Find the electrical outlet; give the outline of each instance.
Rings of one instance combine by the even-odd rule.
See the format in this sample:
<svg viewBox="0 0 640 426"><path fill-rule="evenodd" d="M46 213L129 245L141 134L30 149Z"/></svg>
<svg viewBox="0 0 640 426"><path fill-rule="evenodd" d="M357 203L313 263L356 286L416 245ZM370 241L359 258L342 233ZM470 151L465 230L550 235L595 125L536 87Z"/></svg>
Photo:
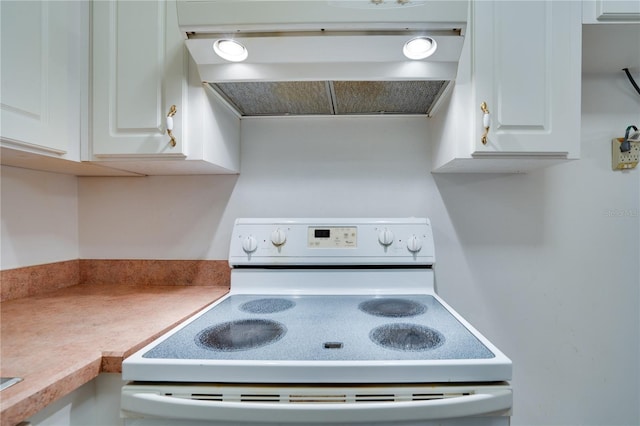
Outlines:
<svg viewBox="0 0 640 426"><path fill-rule="evenodd" d="M636 167L640 158L640 142L631 142L631 150L626 152L621 152L620 147L625 138L614 138L612 141L612 170L628 170Z"/></svg>

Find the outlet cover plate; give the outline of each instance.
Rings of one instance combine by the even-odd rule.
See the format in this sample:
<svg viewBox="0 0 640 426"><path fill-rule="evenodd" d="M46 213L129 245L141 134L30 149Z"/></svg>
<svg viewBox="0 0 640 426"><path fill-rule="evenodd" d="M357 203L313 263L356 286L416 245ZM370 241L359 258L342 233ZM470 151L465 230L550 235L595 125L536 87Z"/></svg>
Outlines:
<svg viewBox="0 0 640 426"><path fill-rule="evenodd" d="M640 157L640 142L631 142L631 150L624 153L620 151L620 147L625 138L614 138L612 141L612 170L629 170L635 168L638 164Z"/></svg>

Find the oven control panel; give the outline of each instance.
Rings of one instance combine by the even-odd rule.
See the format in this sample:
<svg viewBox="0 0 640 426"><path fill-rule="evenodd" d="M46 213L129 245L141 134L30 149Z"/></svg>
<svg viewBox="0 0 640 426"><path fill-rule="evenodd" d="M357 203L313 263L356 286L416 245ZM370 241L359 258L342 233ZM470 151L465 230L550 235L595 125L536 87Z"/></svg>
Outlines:
<svg viewBox="0 0 640 426"><path fill-rule="evenodd" d="M309 226L308 231L307 248L357 248L357 240L358 228L354 226L346 227L340 226L336 227L330 226L318 226L320 227Z"/></svg>
<svg viewBox="0 0 640 426"><path fill-rule="evenodd" d="M431 266L435 261L432 230L429 220L424 218L376 219L239 219L235 221L230 248L229 262L231 266L265 265L282 266L293 265L418 265Z"/></svg>

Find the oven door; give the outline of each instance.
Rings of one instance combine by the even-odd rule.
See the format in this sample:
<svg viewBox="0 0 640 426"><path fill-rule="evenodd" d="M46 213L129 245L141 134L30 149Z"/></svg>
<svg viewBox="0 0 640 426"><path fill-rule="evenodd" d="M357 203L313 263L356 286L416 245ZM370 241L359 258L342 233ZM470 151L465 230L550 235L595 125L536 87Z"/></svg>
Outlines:
<svg viewBox="0 0 640 426"><path fill-rule="evenodd" d="M322 386L288 385L230 385L226 384L160 385L131 383L123 388L121 406L128 425L146 426L175 425L195 426L208 425L224 426L251 425L350 425L354 424L371 425L476 425L508 425L513 393L507 383L487 385L449 385L445 384L407 385L328 385Z"/></svg>

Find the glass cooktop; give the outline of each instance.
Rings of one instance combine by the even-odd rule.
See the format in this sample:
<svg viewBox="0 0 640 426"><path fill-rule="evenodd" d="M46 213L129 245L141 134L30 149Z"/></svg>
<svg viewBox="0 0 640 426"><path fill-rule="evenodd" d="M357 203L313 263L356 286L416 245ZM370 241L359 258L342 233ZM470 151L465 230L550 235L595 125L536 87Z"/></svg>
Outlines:
<svg viewBox="0 0 640 426"><path fill-rule="evenodd" d="M144 354L143 358L198 360L294 360L298 361L337 360L430 360L485 359L493 358L494 354L487 348L435 298L429 295L377 296L339 296L311 295L297 296L231 295L210 309Z"/></svg>

